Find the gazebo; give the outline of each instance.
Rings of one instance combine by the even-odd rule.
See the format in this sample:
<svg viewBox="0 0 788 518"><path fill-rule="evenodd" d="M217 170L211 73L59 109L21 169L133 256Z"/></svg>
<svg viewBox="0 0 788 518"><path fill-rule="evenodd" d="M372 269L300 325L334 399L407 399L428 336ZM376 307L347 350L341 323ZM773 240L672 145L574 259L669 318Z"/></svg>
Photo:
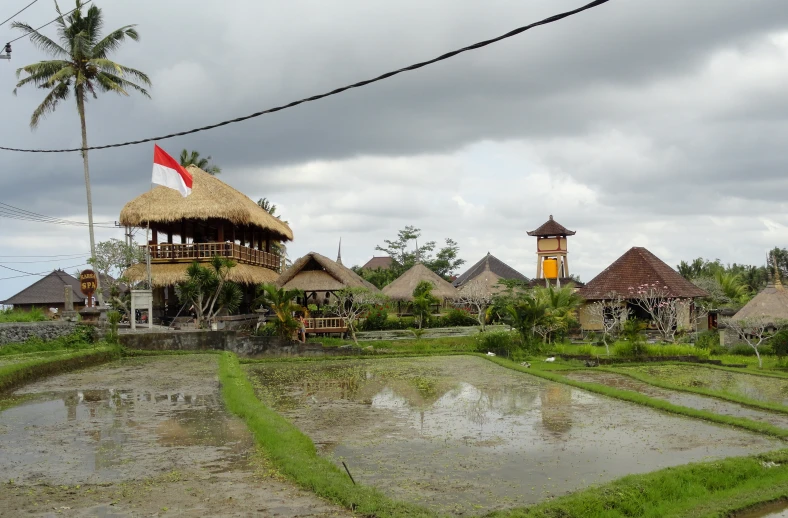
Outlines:
<svg viewBox="0 0 788 518"><path fill-rule="evenodd" d="M120 212L120 224L131 227L150 228L150 242L142 246L151 256L151 279L154 290L154 306L158 308L166 307L168 312L178 312L173 304L176 300L172 286L186 279L186 270L193 261L208 262L216 255L234 260L237 265L230 270L228 279L247 286L276 281L281 269L281 258L276 252L276 243L293 240L293 232L286 223L268 213L245 195L193 165L186 168L193 176L192 194L184 198L174 189L158 186L127 203ZM146 264L133 264L125 273L125 277L134 283L147 278ZM255 290L248 288L245 302L250 302Z"/></svg>
<svg viewBox="0 0 788 518"><path fill-rule="evenodd" d="M382 290L384 294L394 301L398 302L398 307L403 302L413 302L413 291L420 282L425 281L430 282L434 287L432 295L441 301L441 305L454 300L457 296L457 291L451 284L429 269L421 263L417 263L391 283L385 286Z"/></svg>
<svg viewBox="0 0 788 518"><path fill-rule="evenodd" d="M332 293L349 287L363 287L378 293L378 288L364 279L347 267L316 252L309 253L295 261L292 266L282 273L276 281L276 286L288 290L300 290L304 292L306 300L302 301L306 304L324 305L329 303Z"/></svg>

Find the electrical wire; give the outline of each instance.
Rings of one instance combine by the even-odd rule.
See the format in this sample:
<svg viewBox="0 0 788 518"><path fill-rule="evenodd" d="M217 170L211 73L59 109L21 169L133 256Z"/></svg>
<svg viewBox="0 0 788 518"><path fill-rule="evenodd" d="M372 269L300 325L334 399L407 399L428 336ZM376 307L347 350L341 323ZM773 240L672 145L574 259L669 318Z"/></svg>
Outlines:
<svg viewBox="0 0 788 518"><path fill-rule="evenodd" d="M4 25L6 23L15 17L23 12L37 2L39 0L33 0L33 1L22 9L11 16L2 22L0 22L0 26Z"/></svg>
<svg viewBox="0 0 788 518"><path fill-rule="evenodd" d="M72 256L60 258L52 259L47 259L27 261L1 261L0 265L17 264L34 264L52 262L58 262L64 260L71 260L76 259L82 257L86 257L90 256L90 252L83 254L76 254Z"/></svg>
<svg viewBox="0 0 788 518"><path fill-rule="evenodd" d="M78 9L90 3L93 0L89 0L83 4L79 7L73 9L62 15L57 17L43 25L33 30L37 32L53 23L62 18L64 18ZM17 41L26 37L30 36L31 32L23 35L11 40L6 43L8 44L13 43Z"/></svg>
<svg viewBox="0 0 788 518"><path fill-rule="evenodd" d="M444 54L435 58L382 74L374 78L341 87L325 93L316 95L233 119L185 131L120 143L87 147L83 150L97 150L122 147L163 140L209 130L244 121L264 115L288 109L304 103L315 101L342 93L350 89L363 87L376 82L381 81L402 73L412 71L448 59L465 52L476 50L494 43L510 38L535 27L549 24L609 2L609 0L595 0L582 7L569 11L557 14L525 26L520 27L500 36L473 44ZM48 149L25 149L0 146L0 150L30 153L56 153L81 152L84 148Z"/></svg>
<svg viewBox="0 0 788 518"><path fill-rule="evenodd" d="M59 257L67 259L76 256L80 256L85 255L90 253L86 251L86 254L71 254L49 255L44 256L40 255L0 255L0 258L25 258L46 257L52 258L55 257Z"/></svg>
<svg viewBox="0 0 788 518"><path fill-rule="evenodd" d="M37 273L26 273L22 275L11 276L9 277L0 278L0 281L6 280L26 277L33 276L44 276L48 275L52 272L48 270L48 271ZM79 264L65 267L59 269L64 271L71 268L75 268L88 265L88 263Z"/></svg>
<svg viewBox="0 0 788 518"><path fill-rule="evenodd" d="M6 203L0 202L0 217L6 217L12 219L22 220L64 225L79 226L88 226L88 222L83 222L47 216L20 208ZM103 228L116 228L113 222L94 222L93 226Z"/></svg>

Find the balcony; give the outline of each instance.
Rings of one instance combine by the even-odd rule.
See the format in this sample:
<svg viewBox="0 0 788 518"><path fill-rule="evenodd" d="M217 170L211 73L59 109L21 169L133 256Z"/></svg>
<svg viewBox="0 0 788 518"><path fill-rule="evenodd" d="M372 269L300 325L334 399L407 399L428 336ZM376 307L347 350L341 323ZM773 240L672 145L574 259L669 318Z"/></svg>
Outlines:
<svg viewBox="0 0 788 518"><path fill-rule="evenodd" d="M195 261L207 261L216 256L228 258L240 263L264 267L279 272L281 263L280 257L276 254L254 249L233 243L195 243L179 244L161 243L163 244L141 245L144 253L146 248L150 251L151 263L177 263L182 262L189 263Z"/></svg>

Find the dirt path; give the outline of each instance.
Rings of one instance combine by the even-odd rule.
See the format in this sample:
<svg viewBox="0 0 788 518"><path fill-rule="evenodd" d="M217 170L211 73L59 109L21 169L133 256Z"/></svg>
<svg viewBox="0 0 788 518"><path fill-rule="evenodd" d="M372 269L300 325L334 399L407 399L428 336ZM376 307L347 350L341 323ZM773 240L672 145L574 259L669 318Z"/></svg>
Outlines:
<svg viewBox="0 0 788 518"><path fill-rule="evenodd" d="M0 413L0 516L94 516L111 517L142 516L343 516L351 514L274 477L254 447L253 439L243 423L223 410L216 373L218 364L214 355L130 359L45 380L25 387L15 394L22 402Z"/></svg>

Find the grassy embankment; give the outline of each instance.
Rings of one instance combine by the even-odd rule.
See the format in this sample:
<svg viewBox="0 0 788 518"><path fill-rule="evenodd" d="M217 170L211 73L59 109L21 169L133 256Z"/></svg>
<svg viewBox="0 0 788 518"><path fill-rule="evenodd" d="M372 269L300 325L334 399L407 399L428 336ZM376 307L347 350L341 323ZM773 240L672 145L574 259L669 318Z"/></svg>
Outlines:
<svg viewBox="0 0 788 518"><path fill-rule="evenodd" d="M417 506L392 500L373 488L353 484L348 476L330 461L318 455L312 441L291 423L259 401L236 356L231 353L224 353L220 358L219 374L225 404L230 411L244 419L266 457L279 472L303 487L330 501L351 509L363 516L393 517L398 516L431 516L430 512Z"/></svg>
<svg viewBox="0 0 788 518"><path fill-rule="evenodd" d="M12 309L0 310L0 323L29 322L35 322L47 320L46 315L42 309L33 307L30 311L24 311L16 309Z"/></svg>
<svg viewBox="0 0 788 518"><path fill-rule="evenodd" d="M72 351L65 351L61 354L41 357L35 357L11 364L0 366L0 392L4 392L21 385L39 378L110 361L121 357L119 348L112 346L99 346L88 349L83 349Z"/></svg>

